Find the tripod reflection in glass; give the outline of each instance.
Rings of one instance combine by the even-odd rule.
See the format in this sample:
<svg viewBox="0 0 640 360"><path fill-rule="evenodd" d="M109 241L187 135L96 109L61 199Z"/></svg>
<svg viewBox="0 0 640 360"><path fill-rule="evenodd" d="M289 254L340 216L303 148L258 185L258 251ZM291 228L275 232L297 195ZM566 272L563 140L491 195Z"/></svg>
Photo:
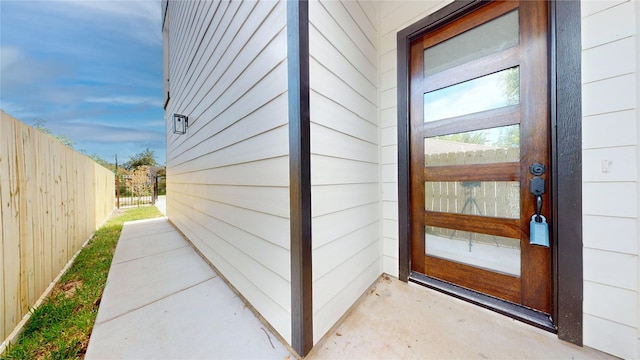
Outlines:
<svg viewBox="0 0 640 360"><path fill-rule="evenodd" d="M484 216L478 204L475 197L475 188L481 187L481 182L460 182L461 186L465 188L466 200L460 213L460 214L464 214L468 207L468 214L473 215L474 213L474 206L476 215ZM469 244L468 242L469 250L467 251L471 252L472 246L472 241L473 233L469 231ZM453 232L450 238L451 240L455 235L457 229L453 231ZM494 241L498 247L499 246L498 242L495 236L493 236Z"/></svg>

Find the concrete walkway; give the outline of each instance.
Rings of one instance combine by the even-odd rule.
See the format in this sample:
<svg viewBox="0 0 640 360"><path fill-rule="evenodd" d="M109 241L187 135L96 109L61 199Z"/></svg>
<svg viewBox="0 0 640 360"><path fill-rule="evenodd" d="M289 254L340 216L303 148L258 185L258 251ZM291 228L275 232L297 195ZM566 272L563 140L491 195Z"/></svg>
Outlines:
<svg viewBox="0 0 640 360"><path fill-rule="evenodd" d="M156 207L162 214L166 216L166 196L158 196L158 197L155 204L154 204Z"/></svg>
<svg viewBox="0 0 640 360"><path fill-rule="evenodd" d="M294 358L283 344L255 316L226 284L169 223L166 217L125 223L116 250L86 355L86 359L277 359Z"/></svg>

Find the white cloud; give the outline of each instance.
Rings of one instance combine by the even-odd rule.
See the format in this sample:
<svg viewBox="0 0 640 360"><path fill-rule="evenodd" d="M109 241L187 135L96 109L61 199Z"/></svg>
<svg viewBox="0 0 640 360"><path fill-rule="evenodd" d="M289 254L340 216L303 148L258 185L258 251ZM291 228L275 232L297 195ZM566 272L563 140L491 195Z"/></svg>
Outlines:
<svg viewBox="0 0 640 360"><path fill-rule="evenodd" d="M19 62L25 58L24 54L20 48L13 46L4 46L0 45L0 71L5 72L8 68L14 64Z"/></svg>
<svg viewBox="0 0 640 360"><path fill-rule="evenodd" d="M150 21L155 21L161 17L161 6L159 0L142 0L128 1L122 0L118 1L90 0L73 0L69 3L97 12L104 13L110 13L117 16L148 19Z"/></svg>
<svg viewBox="0 0 640 360"><path fill-rule="evenodd" d="M105 97L90 97L85 99L86 102L95 103L118 104L127 105L131 105L146 104L154 106L162 106L163 104L161 100L147 97L127 96L107 96Z"/></svg>
<svg viewBox="0 0 640 360"><path fill-rule="evenodd" d="M33 117L37 115L28 109L23 106L4 100L2 96L0 96L0 110L2 110L6 113L24 122L28 117Z"/></svg>
<svg viewBox="0 0 640 360"><path fill-rule="evenodd" d="M53 11L57 12L59 16L82 20L89 20L114 31L124 33L145 43L162 44L161 26L162 22L161 0L48 0L46 5L51 5Z"/></svg>
<svg viewBox="0 0 640 360"><path fill-rule="evenodd" d="M57 76L68 72L67 66L63 63L53 60L47 61L35 58L31 56L21 48L16 46L6 46L0 46L0 83L2 92L11 92L20 91L19 87L29 86L36 83L43 85L49 80Z"/></svg>
<svg viewBox="0 0 640 360"><path fill-rule="evenodd" d="M163 131L144 130L137 127L129 127L114 125L107 125L98 123L94 121L87 121L77 120L75 121L68 121L57 125L54 132L58 132L66 135L73 139L78 139L84 142L117 143L130 142L136 143L147 142L161 142L165 140L165 135Z"/></svg>

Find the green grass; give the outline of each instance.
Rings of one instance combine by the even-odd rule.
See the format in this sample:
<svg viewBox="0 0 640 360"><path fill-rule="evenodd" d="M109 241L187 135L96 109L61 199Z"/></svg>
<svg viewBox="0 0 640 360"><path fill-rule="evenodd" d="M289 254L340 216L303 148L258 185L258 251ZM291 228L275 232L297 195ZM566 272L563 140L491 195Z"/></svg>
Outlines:
<svg viewBox="0 0 640 360"><path fill-rule="evenodd" d="M32 315L23 332L15 343L4 352L0 359L72 359L83 358L87 347L102 295L115 248L124 222L163 216L153 205L128 210L122 214L111 219L95 233L93 237L55 287L49 297L36 309L32 311Z"/></svg>

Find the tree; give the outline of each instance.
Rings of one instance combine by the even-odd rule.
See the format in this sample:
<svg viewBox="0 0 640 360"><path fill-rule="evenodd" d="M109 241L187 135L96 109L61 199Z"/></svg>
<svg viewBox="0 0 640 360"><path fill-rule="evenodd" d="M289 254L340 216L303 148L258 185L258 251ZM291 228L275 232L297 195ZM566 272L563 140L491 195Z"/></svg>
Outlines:
<svg viewBox="0 0 640 360"><path fill-rule="evenodd" d="M518 148L520 145L520 127L516 125L512 126L503 127L500 136L496 142L495 145L505 148Z"/></svg>
<svg viewBox="0 0 640 360"><path fill-rule="evenodd" d="M94 153L94 154L87 155L87 156L100 165L114 172L115 172L115 164L109 162L103 158L99 155Z"/></svg>
<svg viewBox="0 0 640 360"><path fill-rule="evenodd" d="M154 151L147 148L146 150L140 153L131 156L129 160L123 166L128 170L133 170L138 168L142 166L157 166L157 161L155 160L155 156Z"/></svg>
<svg viewBox="0 0 640 360"><path fill-rule="evenodd" d="M46 120L40 118L36 118L32 125L36 129L37 129L46 134L53 137L60 142L65 145L73 149L74 149L74 142L70 138L65 135L57 134L53 134L53 132L48 128Z"/></svg>
<svg viewBox="0 0 640 360"><path fill-rule="evenodd" d="M501 75L499 85L502 89L502 95L507 105L511 105L518 104L520 100L520 82L519 69L515 68L511 68L502 72Z"/></svg>
<svg viewBox="0 0 640 360"><path fill-rule="evenodd" d="M138 197L138 207L140 204L140 197L150 195L152 187L152 183L150 179L150 174L149 167L145 165L142 165L133 171L133 175L131 177L131 185L132 191L134 196Z"/></svg>
<svg viewBox="0 0 640 360"><path fill-rule="evenodd" d="M158 195L166 195L166 168L161 168L157 170L156 176L158 183Z"/></svg>
<svg viewBox="0 0 640 360"><path fill-rule="evenodd" d="M463 143L478 144L486 144L487 140L486 138L486 134L481 131L473 131L469 132L451 134L447 135L439 136L438 139Z"/></svg>

